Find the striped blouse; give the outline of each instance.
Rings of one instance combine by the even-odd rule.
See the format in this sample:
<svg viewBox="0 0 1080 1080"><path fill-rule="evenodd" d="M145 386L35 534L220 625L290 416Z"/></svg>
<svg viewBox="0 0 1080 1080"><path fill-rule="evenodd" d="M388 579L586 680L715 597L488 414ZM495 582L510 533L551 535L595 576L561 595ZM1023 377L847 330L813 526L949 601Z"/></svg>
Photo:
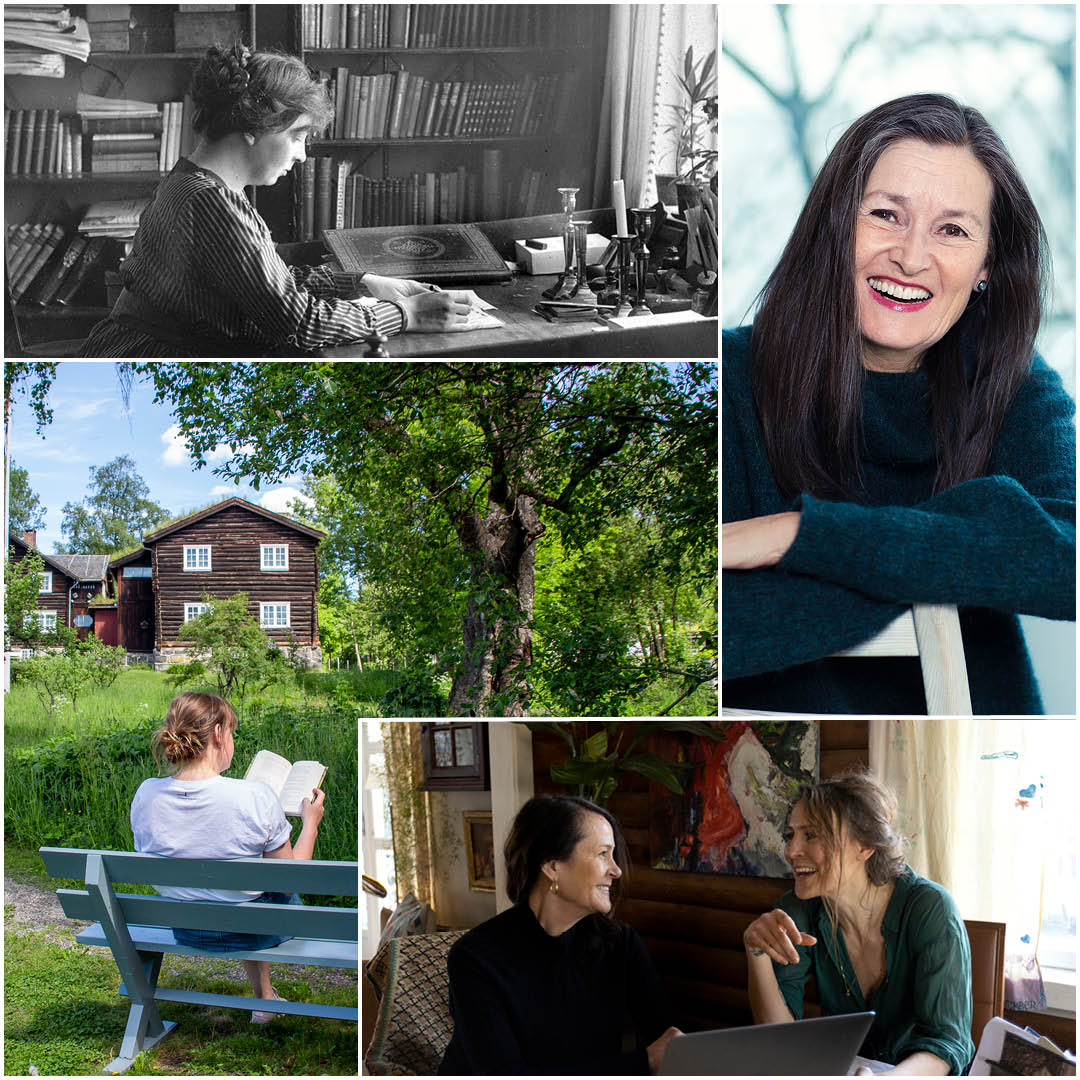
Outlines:
<svg viewBox="0 0 1080 1080"><path fill-rule="evenodd" d="M122 282L141 310L156 314L162 333L157 337L139 321L123 323L123 298L111 315L94 328L79 355L99 357L192 357L290 355L362 339L375 328L388 337L402 331L402 310L394 303L362 304L341 295L354 289L351 275L336 276L328 267L287 267L277 253L267 225L242 194L232 191L219 177L181 157L142 214L131 255L122 263Z"/></svg>

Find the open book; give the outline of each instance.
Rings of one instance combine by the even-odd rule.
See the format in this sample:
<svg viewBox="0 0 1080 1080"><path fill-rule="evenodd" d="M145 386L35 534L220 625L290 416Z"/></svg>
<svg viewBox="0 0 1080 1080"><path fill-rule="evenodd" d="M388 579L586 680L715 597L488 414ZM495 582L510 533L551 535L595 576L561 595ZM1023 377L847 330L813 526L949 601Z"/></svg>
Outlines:
<svg viewBox="0 0 1080 1080"><path fill-rule="evenodd" d="M276 793L285 815L297 817L301 815L301 803L304 798L312 799L312 789L320 786L327 770L325 766L315 761L298 761L292 764L285 758L267 750L260 750L255 756L244 776L244 780L256 780L264 782Z"/></svg>

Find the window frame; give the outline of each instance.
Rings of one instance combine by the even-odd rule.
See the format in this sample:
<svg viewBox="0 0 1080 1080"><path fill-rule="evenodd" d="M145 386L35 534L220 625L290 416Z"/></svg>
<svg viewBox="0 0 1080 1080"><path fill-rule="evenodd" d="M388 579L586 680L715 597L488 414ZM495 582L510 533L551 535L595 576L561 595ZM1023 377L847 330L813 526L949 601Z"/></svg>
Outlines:
<svg viewBox="0 0 1080 1080"><path fill-rule="evenodd" d="M185 625L207 611L210 605L201 601L199 602L184 602L184 617L182 625ZM189 609L197 608L201 609L193 616L189 617Z"/></svg>
<svg viewBox="0 0 1080 1080"><path fill-rule="evenodd" d="M38 592L39 595L52 593L53 589L53 571L48 570L40 572L41 583Z"/></svg>
<svg viewBox="0 0 1080 1080"><path fill-rule="evenodd" d="M292 628L291 615L291 601L260 601L259 608L259 625L262 630L288 630ZM266 609L277 609L283 606L285 610L286 623L282 624L275 622L267 623L265 617ZM275 610L274 618L278 617Z"/></svg>
<svg viewBox="0 0 1080 1080"><path fill-rule="evenodd" d="M212 572L212 544L184 544L183 549L183 572ZM199 566L199 552L204 550L206 551L207 566ZM194 552L195 565L188 566L188 552Z"/></svg>
<svg viewBox="0 0 1080 1080"><path fill-rule="evenodd" d="M260 543L260 571L265 572L288 572L290 568L289 559L289 545L277 543ZM274 565L277 551L284 551L285 562L283 566ZM270 565L265 564L267 552L271 552Z"/></svg>

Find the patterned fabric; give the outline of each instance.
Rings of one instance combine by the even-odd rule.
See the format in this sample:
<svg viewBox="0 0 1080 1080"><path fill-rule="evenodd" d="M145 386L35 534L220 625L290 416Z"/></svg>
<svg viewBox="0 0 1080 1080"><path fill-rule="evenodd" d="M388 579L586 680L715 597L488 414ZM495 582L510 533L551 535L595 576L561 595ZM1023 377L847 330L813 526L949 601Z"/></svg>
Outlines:
<svg viewBox="0 0 1080 1080"><path fill-rule="evenodd" d="M96 325L84 347L81 356L158 356L275 355L277 350L308 351L365 338L375 325L387 336L401 332L403 314L395 304L382 302L369 306L340 297L338 289L356 284L336 279L328 267L287 267L277 253L267 225L242 194L232 191L213 173L181 158L142 214L132 253L122 264L124 288L168 324L158 338L148 326L123 325L113 316Z"/></svg>
<svg viewBox="0 0 1080 1080"><path fill-rule="evenodd" d="M399 903L387 921L380 937L378 953L386 942L393 938L397 937L432 933L435 929L435 920L434 913L430 905L421 902L412 892L408 892Z"/></svg>
<svg viewBox="0 0 1080 1080"><path fill-rule="evenodd" d="M466 931L457 930L426 935L400 936L384 941L365 971L380 1003L375 1031L364 1062L371 1075L435 1075L454 1031L449 1006L449 984L447 958L450 948Z"/></svg>

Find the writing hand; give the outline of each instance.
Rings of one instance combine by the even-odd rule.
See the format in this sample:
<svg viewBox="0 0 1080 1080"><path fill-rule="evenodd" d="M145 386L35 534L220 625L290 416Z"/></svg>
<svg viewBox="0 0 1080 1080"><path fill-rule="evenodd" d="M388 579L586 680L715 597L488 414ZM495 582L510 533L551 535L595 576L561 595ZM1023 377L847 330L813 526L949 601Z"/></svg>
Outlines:
<svg viewBox="0 0 1080 1080"><path fill-rule="evenodd" d="M726 569L751 569L776 565L796 539L802 512L790 511L723 524L722 541L722 567Z"/></svg>
<svg viewBox="0 0 1080 1080"><path fill-rule="evenodd" d="M363 284L373 296L380 300L400 302L406 299L433 291L438 291L437 287L409 279L387 277L368 273L363 276Z"/></svg>
<svg viewBox="0 0 1080 1080"><path fill-rule="evenodd" d="M463 330L469 314L470 306L464 293L451 291L426 292L401 300L401 306L406 312L408 321L407 332L442 332Z"/></svg>

